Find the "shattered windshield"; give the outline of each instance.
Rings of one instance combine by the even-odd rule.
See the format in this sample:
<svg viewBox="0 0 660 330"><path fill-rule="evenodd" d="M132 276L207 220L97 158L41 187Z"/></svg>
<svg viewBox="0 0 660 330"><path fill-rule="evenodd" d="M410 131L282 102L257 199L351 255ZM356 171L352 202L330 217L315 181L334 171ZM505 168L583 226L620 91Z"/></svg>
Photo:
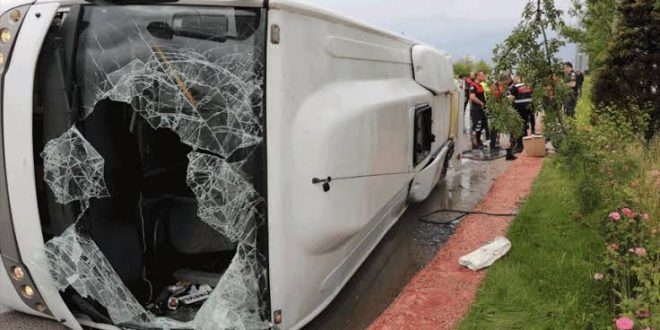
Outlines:
<svg viewBox="0 0 660 330"><path fill-rule="evenodd" d="M49 272L70 308L98 322L145 328L244 329L268 328L266 256L258 242L264 241L265 226L264 75L265 18L262 9L170 6L74 6L54 20L40 55L35 85L34 129L35 145L35 172L44 181L38 183L39 205L46 245L45 259L33 268Z"/></svg>

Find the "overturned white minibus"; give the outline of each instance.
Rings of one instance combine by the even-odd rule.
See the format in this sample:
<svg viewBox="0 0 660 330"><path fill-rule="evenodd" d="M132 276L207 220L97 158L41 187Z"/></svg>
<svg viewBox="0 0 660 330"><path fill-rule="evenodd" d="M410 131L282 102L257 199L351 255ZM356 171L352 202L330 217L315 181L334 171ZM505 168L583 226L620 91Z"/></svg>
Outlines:
<svg viewBox="0 0 660 330"><path fill-rule="evenodd" d="M151 1L3 0L0 4L0 140L0 304L18 311L55 320L70 328L129 329L298 329L322 312L409 204L424 200L444 174L462 142L461 94L456 88L448 55L420 43L317 9L287 1Z"/></svg>

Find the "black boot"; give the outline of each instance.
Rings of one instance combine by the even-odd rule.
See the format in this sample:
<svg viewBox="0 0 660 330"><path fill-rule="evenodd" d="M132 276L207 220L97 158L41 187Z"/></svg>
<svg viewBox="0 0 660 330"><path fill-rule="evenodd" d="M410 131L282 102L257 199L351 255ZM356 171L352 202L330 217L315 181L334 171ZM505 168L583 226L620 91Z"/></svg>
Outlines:
<svg viewBox="0 0 660 330"><path fill-rule="evenodd" d="M522 152L524 148L523 147L523 138L521 137L517 139L516 138L515 145L515 153L520 153Z"/></svg>
<svg viewBox="0 0 660 330"><path fill-rule="evenodd" d="M512 161L517 159L517 158L514 154L512 148L507 148L506 151L506 155L505 159L508 161Z"/></svg>

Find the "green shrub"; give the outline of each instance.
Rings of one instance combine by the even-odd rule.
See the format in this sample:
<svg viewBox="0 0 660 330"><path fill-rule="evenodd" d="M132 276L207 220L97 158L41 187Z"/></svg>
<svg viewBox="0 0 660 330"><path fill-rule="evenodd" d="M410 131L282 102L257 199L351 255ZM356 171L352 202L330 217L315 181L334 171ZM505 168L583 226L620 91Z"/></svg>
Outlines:
<svg viewBox="0 0 660 330"><path fill-rule="evenodd" d="M630 203L634 193L629 189L621 189L633 180L635 175L640 170L639 157L631 157L630 150L642 148L643 140L641 134L633 132L633 123L619 112L614 111L606 114L592 127L576 127L573 120L567 120L567 125L572 128L567 131L567 136L561 141L559 149L559 157L564 168L577 176L578 201L583 212L588 213L600 207L613 208L625 203Z"/></svg>
<svg viewBox="0 0 660 330"><path fill-rule="evenodd" d="M603 270L594 277L607 285L611 302L617 313L616 318L634 322L636 330L656 325L660 322L660 239L658 235L660 228L660 137L646 143L639 129L646 116L631 106L631 111L623 111L610 108L598 110L599 118L592 126L568 121L567 126L571 127L560 145L558 157L563 169L573 177L576 183L576 200L582 215L601 212L603 221L595 224L608 244L603 250ZM603 210L616 209L606 217ZM645 210L636 213L634 209ZM631 117L629 113L638 113Z"/></svg>

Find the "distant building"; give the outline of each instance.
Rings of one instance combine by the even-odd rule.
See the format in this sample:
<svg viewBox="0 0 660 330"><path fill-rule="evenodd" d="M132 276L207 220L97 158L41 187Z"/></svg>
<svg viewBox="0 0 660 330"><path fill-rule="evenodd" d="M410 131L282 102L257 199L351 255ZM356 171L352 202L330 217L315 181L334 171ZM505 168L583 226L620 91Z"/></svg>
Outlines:
<svg viewBox="0 0 660 330"><path fill-rule="evenodd" d="M589 70L589 58L587 54L577 51L575 56L574 65L574 69L576 70L580 70L583 72L585 72Z"/></svg>

